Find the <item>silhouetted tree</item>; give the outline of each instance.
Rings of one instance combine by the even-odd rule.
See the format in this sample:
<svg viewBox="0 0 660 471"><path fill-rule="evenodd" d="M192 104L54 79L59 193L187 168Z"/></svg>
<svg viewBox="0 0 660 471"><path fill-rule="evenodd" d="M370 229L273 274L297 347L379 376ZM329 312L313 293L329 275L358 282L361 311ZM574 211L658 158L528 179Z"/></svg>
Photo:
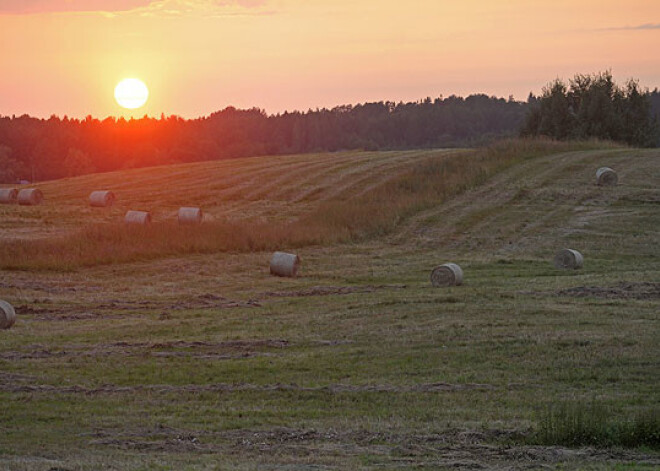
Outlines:
<svg viewBox="0 0 660 471"><path fill-rule="evenodd" d="M595 138L616 141L636 146L649 147L657 145L659 132L657 119L653 117L651 95L647 90L641 90L637 81L630 79L623 88L616 85L609 71L594 75L576 75L570 82L570 87L558 79L543 89L542 97L528 100L531 106L521 131L522 136L533 136L542 135L560 139L580 139Z"/></svg>

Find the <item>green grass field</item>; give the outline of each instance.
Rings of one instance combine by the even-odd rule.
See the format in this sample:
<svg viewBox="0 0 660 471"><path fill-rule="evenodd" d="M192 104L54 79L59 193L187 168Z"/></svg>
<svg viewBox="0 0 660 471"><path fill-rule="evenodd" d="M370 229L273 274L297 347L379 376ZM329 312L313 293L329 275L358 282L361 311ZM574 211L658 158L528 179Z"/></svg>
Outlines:
<svg viewBox="0 0 660 471"><path fill-rule="evenodd" d="M660 406L660 152L589 144L569 145L544 142L511 142L486 150L348 153L244 159L127 171L42 183L46 201L39 207L0 206L0 297L14 304L19 315L16 325L0 335L0 470L411 469L658 469L660 462L657 437ZM599 415L596 427L621 430L641 417L651 418L647 440L618 440L614 433L597 443L571 446L559 433L574 426L563 415L548 419L552 409ZM269 276L268 263L272 249L295 250L303 259L302 275L294 280ZM466 275L463 287L431 288L430 269L449 260L461 264ZM172 224L178 206L201 205L209 217L203 227L183 230ZM555 251L571 247L585 254L584 269L560 272L551 265ZM120 225L127 208L153 210L155 222L151 229L133 232ZM86 199L92 189L112 189L119 203L111 209L89 208ZM619 172L618 187L596 187L595 170L605 165ZM557 434L542 434L551 421Z"/></svg>

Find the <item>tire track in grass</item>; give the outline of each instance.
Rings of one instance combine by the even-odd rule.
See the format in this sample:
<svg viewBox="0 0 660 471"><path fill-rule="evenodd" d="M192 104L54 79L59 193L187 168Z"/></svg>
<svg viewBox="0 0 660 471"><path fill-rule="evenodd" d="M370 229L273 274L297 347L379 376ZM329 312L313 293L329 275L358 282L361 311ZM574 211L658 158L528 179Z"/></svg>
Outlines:
<svg viewBox="0 0 660 471"><path fill-rule="evenodd" d="M346 166L352 167L358 165L361 161L369 159L372 154L359 153L355 154L339 155L332 154L323 157L323 161L313 165L298 166L293 172L283 172L277 177L271 178L268 184L255 186L254 190L246 195L246 199L254 200L263 199L270 199L291 201L291 198L284 196L303 186L313 184L314 180L318 180L319 175L326 176L335 172L341 167Z"/></svg>
<svg viewBox="0 0 660 471"><path fill-rule="evenodd" d="M326 201L337 197L345 190L345 186L355 185L357 181L365 178L365 174L369 175L371 171L382 166L397 166L403 160L405 161L409 160L409 154L408 152L402 160L396 159L397 155L383 155L379 153L370 154L363 162L349 162L332 170L333 171L316 177L316 181L310 182L314 185L306 188L296 188L293 194L287 195L288 199L294 203L299 203L307 200L311 200L313 195L313 201Z"/></svg>
<svg viewBox="0 0 660 471"><path fill-rule="evenodd" d="M545 181L553 181L554 177L565 172L566 168L599 155L620 152L620 150L599 150L564 153L560 155L554 154L536 158L517 164L512 168L503 171L491 178L485 183L454 198L435 208L421 212L409 219L396 234L389 239L394 243L401 244L413 237L420 239L427 245L436 245L444 240L445 244L458 245L468 237L480 236L486 239L492 239L496 234L496 230L502 227L499 223L503 214L520 205L512 203L516 198L521 182L526 187L540 186ZM477 221L469 225L469 231L459 231L460 227L472 218ZM523 206L529 217L538 218L538 213L533 214L527 204ZM500 236L515 239L519 238L519 234L509 232ZM550 209L558 214L562 209ZM547 218L552 218L553 214L549 214Z"/></svg>
<svg viewBox="0 0 660 471"><path fill-rule="evenodd" d="M218 192L218 196L226 200L241 200L247 203L253 201L265 198L274 199L272 190L284 186L286 187L296 185L300 179L317 169L325 168L333 163L327 157L323 156L306 162L273 169L266 172L250 175L239 184Z"/></svg>

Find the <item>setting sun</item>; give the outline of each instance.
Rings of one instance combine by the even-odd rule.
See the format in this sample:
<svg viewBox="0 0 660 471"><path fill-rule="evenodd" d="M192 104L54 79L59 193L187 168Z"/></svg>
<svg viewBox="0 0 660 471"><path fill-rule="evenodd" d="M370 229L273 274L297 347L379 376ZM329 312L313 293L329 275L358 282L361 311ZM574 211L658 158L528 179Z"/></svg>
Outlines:
<svg viewBox="0 0 660 471"><path fill-rule="evenodd" d="M134 78L127 78L118 83L115 89L114 94L116 101L121 107L129 109L136 109L142 107L147 101L149 94L148 88L141 80Z"/></svg>

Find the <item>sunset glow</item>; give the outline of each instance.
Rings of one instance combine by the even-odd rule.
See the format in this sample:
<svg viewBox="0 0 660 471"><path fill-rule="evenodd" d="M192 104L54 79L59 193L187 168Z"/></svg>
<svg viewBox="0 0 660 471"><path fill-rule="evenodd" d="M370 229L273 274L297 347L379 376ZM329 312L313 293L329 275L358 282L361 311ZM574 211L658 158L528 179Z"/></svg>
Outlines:
<svg viewBox="0 0 660 471"><path fill-rule="evenodd" d="M122 78L138 76L148 84L151 97L139 112L153 116L175 114L188 118L206 115L231 105L240 108L260 107L272 113L378 100L405 101L431 97L482 93L525 100L529 92L539 93L545 84L556 77L567 79L578 73L593 73L610 69L619 82L633 76L650 89L660 86L660 61L654 44L660 44L660 2L633 0L624 3L613 0L556 1L552 2L469 0L462 2L443 0L418 0L413 5L395 0L314 1L292 0L60 0L39 1L7 0L0 2L0 70L0 114L103 116L122 114L111 92Z"/></svg>

